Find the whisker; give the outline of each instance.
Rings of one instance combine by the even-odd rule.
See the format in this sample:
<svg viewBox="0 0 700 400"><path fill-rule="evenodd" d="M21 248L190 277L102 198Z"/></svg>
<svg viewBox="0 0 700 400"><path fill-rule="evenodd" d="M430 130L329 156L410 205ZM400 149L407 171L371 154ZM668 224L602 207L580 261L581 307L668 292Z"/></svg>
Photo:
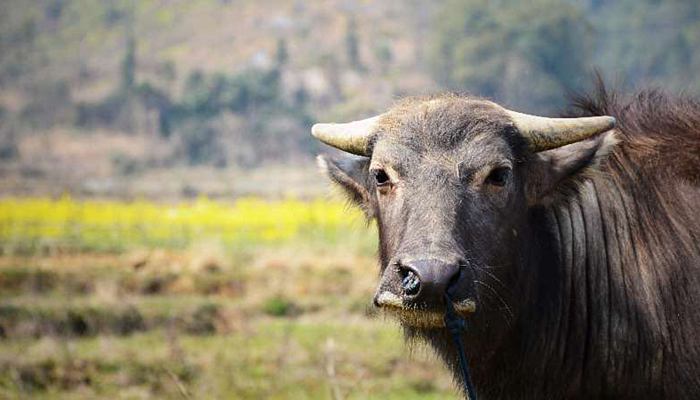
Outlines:
<svg viewBox="0 0 700 400"><path fill-rule="evenodd" d="M510 319L514 319L515 317L510 307L500 294L492 287L489 285L479 280L474 280L474 283L479 284L490 290L495 296L497 300L501 303L503 307L502 310L507 312Z"/></svg>
<svg viewBox="0 0 700 400"><path fill-rule="evenodd" d="M478 271L482 272L491 278L497 283L504 289L509 292L510 292L510 288L506 285L504 284L502 280L493 273L479 266L474 265L476 266L472 266L472 268L475 272Z"/></svg>

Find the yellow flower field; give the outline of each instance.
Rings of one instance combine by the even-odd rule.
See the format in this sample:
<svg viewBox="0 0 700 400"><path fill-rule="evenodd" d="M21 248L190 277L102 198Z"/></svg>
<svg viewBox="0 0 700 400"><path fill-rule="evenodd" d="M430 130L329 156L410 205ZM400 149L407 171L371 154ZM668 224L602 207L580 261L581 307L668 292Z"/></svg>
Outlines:
<svg viewBox="0 0 700 400"><path fill-rule="evenodd" d="M185 203L165 204L143 201L122 202L111 200L76 200L68 196L57 199L41 198L0 198L0 242L4 251L30 251L53 247L72 250L118 251L137 246L158 247L180 247L202 240L218 240L229 246L244 246L285 242L322 240L331 244L369 235L359 211L349 209L342 202L318 200L308 202L296 200L267 201L253 198L246 198L231 202L214 201L204 198Z"/></svg>

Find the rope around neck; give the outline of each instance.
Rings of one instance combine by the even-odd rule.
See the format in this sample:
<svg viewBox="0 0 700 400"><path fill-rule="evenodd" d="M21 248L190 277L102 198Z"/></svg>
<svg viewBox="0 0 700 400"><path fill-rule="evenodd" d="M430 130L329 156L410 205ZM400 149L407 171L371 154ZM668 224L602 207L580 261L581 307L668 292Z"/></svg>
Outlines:
<svg viewBox="0 0 700 400"><path fill-rule="evenodd" d="M458 350L461 371L464 384L464 388L469 400L477 400L476 394L470 376L468 364L465 353L461 337L461 333L466 329L466 321L457 314L454 308L452 301L447 293L445 295L446 310L444 320L446 327L451 334L455 345Z"/></svg>

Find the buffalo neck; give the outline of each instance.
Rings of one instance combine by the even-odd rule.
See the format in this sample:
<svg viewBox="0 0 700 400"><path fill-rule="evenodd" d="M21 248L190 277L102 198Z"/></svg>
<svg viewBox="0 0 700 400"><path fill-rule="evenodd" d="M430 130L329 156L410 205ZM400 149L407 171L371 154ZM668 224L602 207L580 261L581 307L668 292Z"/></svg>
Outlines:
<svg viewBox="0 0 700 400"><path fill-rule="evenodd" d="M697 192L690 193L681 186L667 187L667 192L641 190L636 187L625 187L614 179L595 177L583 182L576 191L552 204L532 210L530 225L534 239L521 250L520 279L529 290L523 293L525 304L502 362L516 368L512 384L524 389L519 398L528 398L526 391L539 394L548 393L554 398L615 397L635 391L648 398L660 398L668 393L668 380L675 372L664 369L665 364L673 355L674 342L685 342L697 321L697 313L683 308L682 304L697 304L697 289L691 279L694 260L684 259L677 254L694 254L688 250L678 251L680 245L698 248L693 238L694 215L683 199L697 198ZM669 201L678 202L673 209L675 213L669 212ZM682 319L689 311L695 318ZM695 302L686 300L694 296Z"/></svg>

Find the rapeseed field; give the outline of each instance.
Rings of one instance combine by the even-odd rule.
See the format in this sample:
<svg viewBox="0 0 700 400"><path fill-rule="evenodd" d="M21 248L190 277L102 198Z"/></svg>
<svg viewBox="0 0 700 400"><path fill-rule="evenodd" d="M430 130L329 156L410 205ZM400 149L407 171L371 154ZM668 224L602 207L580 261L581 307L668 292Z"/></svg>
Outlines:
<svg viewBox="0 0 700 400"><path fill-rule="evenodd" d="M0 198L0 241L4 252L30 252L48 248L84 251L121 251L136 247L152 247L179 248L203 240L213 239L228 247L280 244L297 241L306 243L321 240L326 244L339 243L368 235L360 212L347 208L343 202L325 200L303 201L293 199L270 201L253 198L243 198L232 202L214 201L203 197L190 202L164 204L141 200L125 202L113 200L78 200L66 196L59 198Z"/></svg>

